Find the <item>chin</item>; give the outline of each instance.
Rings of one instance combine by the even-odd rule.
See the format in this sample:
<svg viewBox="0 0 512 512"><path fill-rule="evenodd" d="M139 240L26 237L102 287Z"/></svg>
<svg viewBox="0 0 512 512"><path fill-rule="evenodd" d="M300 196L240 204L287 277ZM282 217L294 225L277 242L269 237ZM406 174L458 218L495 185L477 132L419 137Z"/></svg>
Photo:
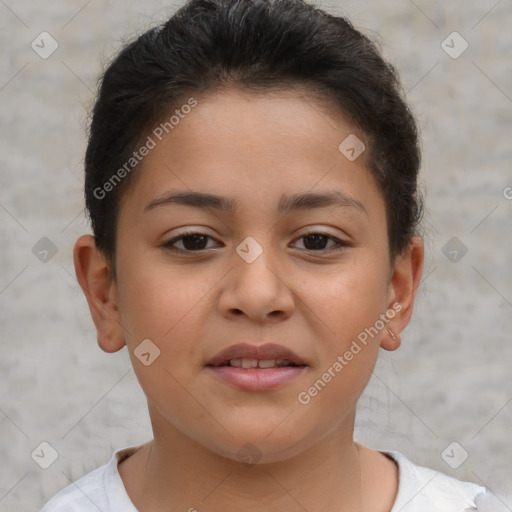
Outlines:
<svg viewBox="0 0 512 512"><path fill-rule="evenodd" d="M204 444L209 450L231 460L242 462L246 464L267 464L281 462L291 459L310 448L314 443L311 436L304 432L300 432L297 428L279 426L279 421L269 422L259 427L253 424L244 429L239 424L236 430L225 424L226 430L233 435L231 436L225 432L221 439L210 439Z"/></svg>

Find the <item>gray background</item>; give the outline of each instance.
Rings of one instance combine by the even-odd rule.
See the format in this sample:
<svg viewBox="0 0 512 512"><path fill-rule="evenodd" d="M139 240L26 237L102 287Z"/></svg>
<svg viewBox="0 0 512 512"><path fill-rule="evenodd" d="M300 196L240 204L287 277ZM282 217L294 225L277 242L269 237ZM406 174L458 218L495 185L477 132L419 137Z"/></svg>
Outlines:
<svg viewBox="0 0 512 512"><path fill-rule="evenodd" d="M424 150L422 187L426 195L425 233L428 258L413 320L405 332L401 349L393 353L382 352L375 374L360 402L355 438L375 448L401 451L417 463L488 486L511 506L512 453L511 439L512 405L512 355L511 202L503 191L512 186L511 160L512 82L512 4L510 0L452 1L389 0L318 3L332 12L349 15L356 27L369 34L380 33L384 55L399 69L409 101L421 125ZM0 229L2 244L0 255L1 386L0 391L0 512L38 510L52 495L72 480L108 461L114 449L147 441L152 436L145 401L130 365L126 349L110 356L99 349L87 304L73 273L72 248L77 236L90 231L83 214L82 173L86 118L103 60L109 58L122 42L165 18L175 7L168 1L56 1L52 3L0 0L0 40L2 47L0 82L1 121ZM42 59L30 46L41 31L48 31L60 45L48 59ZM59 458L46 470L35 463L30 454L44 440L57 450ZM469 48L455 60L440 45L455 30L469 43ZM451 261L442 250L453 236L468 249L459 262ZM58 252L45 263L32 250L44 236L51 240ZM470 457L456 469L451 469L440 454L454 440L462 446L449 453L456 462L465 449ZM455 40L447 39L455 51L462 47Z"/></svg>

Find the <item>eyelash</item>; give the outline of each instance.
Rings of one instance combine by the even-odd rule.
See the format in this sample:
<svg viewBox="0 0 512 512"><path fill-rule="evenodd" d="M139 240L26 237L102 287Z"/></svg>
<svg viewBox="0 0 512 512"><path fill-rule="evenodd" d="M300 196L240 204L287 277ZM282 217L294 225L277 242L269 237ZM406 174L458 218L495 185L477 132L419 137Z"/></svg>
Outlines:
<svg viewBox="0 0 512 512"><path fill-rule="evenodd" d="M163 244L163 247L176 252L187 253L198 253L208 250L206 249L194 250L178 249L172 246L177 242L189 236L198 235L213 239L214 238L201 232L189 231L190 232L185 232ZM312 231L301 236L297 240L313 235L320 235L336 242L336 246L327 249L317 250L309 250L310 252L319 253L330 253L339 251L349 247L349 244L335 237L319 232Z"/></svg>

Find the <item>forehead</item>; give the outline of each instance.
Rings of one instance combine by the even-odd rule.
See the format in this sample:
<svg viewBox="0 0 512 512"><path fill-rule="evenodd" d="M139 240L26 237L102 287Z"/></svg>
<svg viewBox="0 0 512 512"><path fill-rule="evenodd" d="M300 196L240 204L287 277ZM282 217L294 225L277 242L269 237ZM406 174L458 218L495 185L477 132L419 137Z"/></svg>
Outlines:
<svg viewBox="0 0 512 512"><path fill-rule="evenodd" d="M272 201L276 210L284 195L319 190L340 191L353 198L364 197L366 202L381 199L372 176L367 170L365 152L352 162L340 150L340 144L350 136L365 141L365 136L344 118L338 110L327 111L327 105L306 90L293 89L262 94L235 90L226 90L203 96L194 96L197 105L187 113L175 118L172 127L163 123L177 111L172 112L149 134L155 144L136 169L137 178L122 199L142 209L151 201L163 196L168 190L199 191L236 198L238 214L247 202L248 209L263 205Z"/></svg>

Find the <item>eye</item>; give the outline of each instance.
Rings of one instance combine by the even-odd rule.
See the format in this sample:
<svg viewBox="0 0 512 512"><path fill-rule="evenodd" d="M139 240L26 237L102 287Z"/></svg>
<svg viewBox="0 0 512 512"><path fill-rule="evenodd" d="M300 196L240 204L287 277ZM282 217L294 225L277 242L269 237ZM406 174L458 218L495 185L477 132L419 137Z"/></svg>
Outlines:
<svg viewBox="0 0 512 512"><path fill-rule="evenodd" d="M339 239L326 234L322 233L311 232L303 235L296 240L305 240L304 246L306 250L312 250L315 252L319 252L323 251L332 252L336 251L348 246L349 244ZM334 248L333 250L331 245L330 250L324 247L325 243L329 240L335 241Z"/></svg>
<svg viewBox="0 0 512 512"><path fill-rule="evenodd" d="M208 249L205 245L208 239L214 239L208 235L198 232L186 232L166 242L163 246L172 250L180 252L198 252ZM312 232L301 236L297 240L305 239L303 244L305 249L316 252L326 251L331 252L343 249L349 245L348 243L323 233ZM334 246L326 249L325 244L328 240L335 241ZM182 247L175 247L177 243L181 243Z"/></svg>
<svg viewBox="0 0 512 512"><path fill-rule="evenodd" d="M187 232L182 234L163 244L163 246L172 250L180 252L197 252L207 249L203 246L208 238L213 239L213 238L203 233L195 232ZM173 246L180 241L184 248L178 248Z"/></svg>

